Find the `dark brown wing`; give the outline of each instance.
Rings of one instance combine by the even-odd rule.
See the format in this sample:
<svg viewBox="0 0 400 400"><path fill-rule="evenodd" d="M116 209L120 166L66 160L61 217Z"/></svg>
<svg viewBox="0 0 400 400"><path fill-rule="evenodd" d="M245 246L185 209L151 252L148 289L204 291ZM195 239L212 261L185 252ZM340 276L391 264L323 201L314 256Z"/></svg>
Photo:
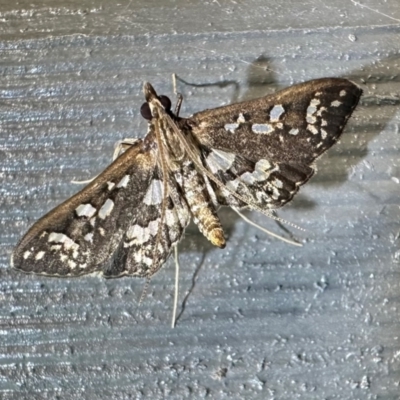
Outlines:
<svg viewBox="0 0 400 400"><path fill-rule="evenodd" d="M348 119L357 105L362 92L360 88L346 79L333 78L324 78L299 84L262 98L204 111L194 114L189 120L192 132L198 143L209 149L218 149L241 155L254 162L265 159L270 162L310 164L338 140Z"/></svg>
<svg viewBox="0 0 400 400"><path fill-rule="evenodd" d="M203 165L209 170L228 188L246 200L246 202L239 200L226 189L215 184L215 182L211 182L219 204L228 206L239 207L244 207L254 205L262 209L274 209L282 206L292 199L302 185L315 173L313 168L304 164L294 163L284 163L270 162L265 159L261 159L255 163L243 156L214 149L208 152L203 148Z"/></svg>
<svg viewBox="0 0 400 400"><path fill-rule="evenodd" d="M202 153L203 165L219 178L222 182L251 203L263 209L278 208L290 201L300 188L313 174L315 169L313 163L320 155L337 142L349 117L358 103L362 90L348 80L333 78L325 78L296 85L266 97L201 112L194 115L186 123L190 128L195 141L199 144ZM211 182L221 205L244 206L243 202L239 201L227 191Z"/></svg>
<svg viewBox="0 0 400 400"><path fill-rule="evenodd" d="M129 227L123 235L113 258L113 262L104 270L104 277L116 277L126 275L144 277L150 277L160 269L169 256L173 245L178 243L190 221L191 215L185 200L182 195L175 179L171 176L168 181L169 190L166 199L166 213L161 223L163 198L162 187L162 174L156 166L152 179L144 197L138 206L134 217L130 222Z"/></svg>
<svg viewBox="0 0 400 400"><path fill-rule="evenodd" d="M77 276L94 272L99 270L102 263L111 257L118 245L124 233L137 215L139 207L153 178L157 160L155 151L149 151L145 149L142 141L138 141L117 159L103 172L81 191L51 211L34 224L18 244L13 253L11 261L13 267L26 272L58 276Z"/></svg>

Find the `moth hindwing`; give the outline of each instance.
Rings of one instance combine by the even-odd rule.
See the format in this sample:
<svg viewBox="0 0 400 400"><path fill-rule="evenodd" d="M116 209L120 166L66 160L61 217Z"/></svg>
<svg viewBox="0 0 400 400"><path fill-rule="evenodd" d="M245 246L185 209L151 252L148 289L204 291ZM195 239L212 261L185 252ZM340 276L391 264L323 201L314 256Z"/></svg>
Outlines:
<svg viewBox="0 0 400 400"><path fill-rule="evenodd" d="M200 112L189 118L182 118L172 112L170 100L165 96L158 96L150 84L144 84L145 102L141 109L142 116L148 120L149 132L145 138L131 141L110 166L81 191L51 211L32 226L14 250L11 260L13 267L26 272L56 276L76 276L92 273L100 273L107 277L131 276L150 277L161 267L170 254L172 248L180 240L189 221L193 219L199 229L213 244L222 248L225 244L224 232L217 214L218 206L247 207L266 213L289 202L300 188L314 174L314 161L338 140L362 93L361 89L346 79L324 78L296 85L266 97Z"/></svg>

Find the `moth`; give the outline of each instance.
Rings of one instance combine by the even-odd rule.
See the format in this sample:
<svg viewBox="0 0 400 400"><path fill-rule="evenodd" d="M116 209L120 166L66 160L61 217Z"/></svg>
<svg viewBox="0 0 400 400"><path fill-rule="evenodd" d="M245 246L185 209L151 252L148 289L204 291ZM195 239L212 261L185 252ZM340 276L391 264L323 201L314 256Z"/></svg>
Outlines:
<svg viewBox="0 0 400 400"><path fill-rule="evenodd" d="M16 246L11 258L11 265L20 271L59 277L71 277L94 273L108 277L133 276L149 278L158 271L168 258L173 247L180 241L189 222L192 218L204 236L215 246L222 248L226 245L223 228L217 213L219 206L229 206L237 209L248 207L268 215L274 210L287 204L316 171L315 161L338 140L362 93L360 88L346 79L324 78L298 84L265 97L200 112L189 118L179 117L180 98L175 112L171 112L171 102L168 97L157 94L149 83L144 84L145 103L141 106L141 115L148 120L148 131L146 137L128 142L113 163L81 191L48 213L34 224Z"/></svg>

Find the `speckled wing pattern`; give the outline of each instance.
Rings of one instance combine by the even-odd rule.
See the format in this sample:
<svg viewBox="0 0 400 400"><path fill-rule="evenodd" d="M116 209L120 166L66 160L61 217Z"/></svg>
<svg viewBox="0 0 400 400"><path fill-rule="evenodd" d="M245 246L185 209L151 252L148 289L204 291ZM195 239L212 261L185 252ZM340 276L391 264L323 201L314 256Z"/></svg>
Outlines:
<svg viewBox="0 0 400 400"><path fill-rule="evenodd" d="M193 133L203 150L204 165L228 187L262 208L276 209L282 206L292 199L299 189L315 172L314 161L339 139L348 119L358 103L362 90L346 79L332 78L325 78L299 84L263 98L205 111L195 114L192 118ZM247 206L223 188L212 183L220 205L236 206Z"/></svg>
<svg viewBox="0 0 400 400"><path fill-rule="evenodd" d="M149 131L144 139L133 140L111 165L81 191L54 209L35 223L17 245L11 257L12 266L21 271L52 276L76 276L95 273L108 277L131 276L150 277L165 263L173 247L183 236L185 228L192 218L207 239L220 248L225 246L224 233L217 212L219 206L248 207L264 212L281 207L292 199L299 189L315 172L314 161L338 140L362 93L361 89L346 79L325 78L299 84L266 97L201 112L189 118L181 118L170 111L170 100L164 96L158 96L150 84L144 86L146 101L141 110L142 116L149 120Z"/></svg>
<svg viewBox="0 0 400 400"><path fill-rule="evenodd" d="M129 227L124 234L117 248L111 264L105 266L103 272L105 277L116 277L124 275L143 277L150 276L157 272L169 256L173 245L179 242L184 231L190 220L190 212L184 197L179 193L180 189L172 176L168 177L169 191L165 199L166 203L165 215L162 219L162 203L163 199L162 176L157 167L143 199L137 206L135 217L130 222Z"/></svg>

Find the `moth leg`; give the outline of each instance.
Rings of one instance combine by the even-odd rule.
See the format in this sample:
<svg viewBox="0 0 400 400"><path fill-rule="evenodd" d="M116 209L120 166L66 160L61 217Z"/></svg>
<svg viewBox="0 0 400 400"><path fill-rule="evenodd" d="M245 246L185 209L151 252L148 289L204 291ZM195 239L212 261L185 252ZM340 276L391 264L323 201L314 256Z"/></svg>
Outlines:
<svg viewBox="0 0 400 400"><path fill-rule="evenodd" d="M129 148L137 143L140 139L134 138L126 138L116 142L112 160L114 161L117 158L122 154Z"/></svg>
<svg viewBox="0 0 400 400"><path fill-rule="evenodd" d="M175 107L174 114L178 117L183 100L183 96L181 93L177 92L176 79L176 75L174 72L172 75L173 85L173 89L174 93L177 97L177 102Z"/></svg>
<svg viewBox="0 0 400 400"><path fill-rule="evenodd" d="M115 147L112 160L113 161L126 151L131 146L136 144L139 140L140 139L134 138L125 138L125 139L118 141L115 145ZM97 175L92 178L87 180L71 180L71 183L76 184L88 184L94 180L99 175Z"/></svg>
<svg viewBox="0 0 400 400"><path fill-rule="evenodd" d="M87 180L77 181L79 180L71 180L70 182L73 184L88 184L92 182L92 181L98 177L98 175L97 175L92 178Z"/></svg>
<svg viewBox="0 0 400 400"><path fill-rule="evenodd" d="M232 210L236 212L244 221L260 230L261 231L271 236L288 243L297 246L301 247L303 246L301 243L294 241L288 239L284 237L274 233L261 226L248 218L241 212L236 207L232 207Z"/></svg>
<svg viewBox="0 0 400 400"><path fill-rule="evenodd" d="M174 113L178 118L179 116L180 109L183 101L183 95L180 93L176 93L177 97L177 102L175 108Z"/></svg>
<svg viewBox="0 0 400 400"><path fill-rule="evenodd" d="M176 314L178 302L179 286L179 276L180 266L179 261L178 246L178 242L174 247L174 251L175 271L175 286L174 297L173 312L172 316L171 327L174 328L176 323Z"/></svg>

